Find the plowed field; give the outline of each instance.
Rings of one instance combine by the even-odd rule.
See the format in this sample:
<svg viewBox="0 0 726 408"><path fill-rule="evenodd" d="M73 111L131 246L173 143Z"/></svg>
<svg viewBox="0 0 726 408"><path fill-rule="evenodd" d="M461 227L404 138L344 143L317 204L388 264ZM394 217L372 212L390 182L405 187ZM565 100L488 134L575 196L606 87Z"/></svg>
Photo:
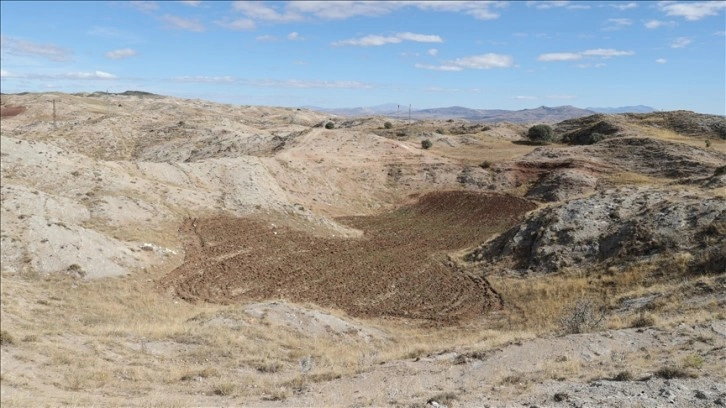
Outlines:
<svg viewBox="0 0 726 408"><path fill-rule="evenodd" d="M465 320L501 306L501 301L485 280L461 272L447 262L446 253L479 243L512 225L526 212L536 207L530 201L507 195L464 192L437 192L422 196L416 203L379 216L339 218L339 222L364 231L363 237L354 239L326 238L252 219L223 217L188 220L180 228L186 252L184 264L160 280L160 286L186 300L222 303L280 299L296 302L312 302L323 306L339 308L354 316L391 316L445 322Z"/></svg>

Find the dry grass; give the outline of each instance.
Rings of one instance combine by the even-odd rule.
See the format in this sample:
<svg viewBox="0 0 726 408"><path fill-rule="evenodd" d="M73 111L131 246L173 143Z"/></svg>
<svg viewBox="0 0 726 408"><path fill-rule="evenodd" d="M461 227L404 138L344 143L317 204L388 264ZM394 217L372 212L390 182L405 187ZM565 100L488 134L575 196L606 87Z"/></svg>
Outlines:
<svg viewBox="0 0 726 408"><path fill-rule="evenodd" d="M671 326L680 322L696 323L719 318L720 308L725 306L715 299L702 298L701 303L695 303L689 294L700 287L715 288L720 285L715 282L716 276L689 276L687 265L691 258L689 254L676 253L649 263L633 264L621 270L617 268L597 269L587 273L576 271L566 271L556 274L523 277L507 275L490 275L486 277L508 306L507 316L498 323L500 329L533 331L540 334L551 333L562 327L563 319L572 318L573 307L584 300L590 302L594 309L604 312L603 327L615 328L657 326ZM626 315L614 313L625 300L649 297L655 298L640 309L629 311Z"/></svg>
<svg viewBox="0 0 726 408"><path fill-rule="evenodd" d="M716 139L707 139L683 135L680 134L671 130L654 128L655 127L643 126L641 128L644 136L646 136L673 142L681 143L696 147L703 148L705 147L705 140L710 140L710 149L718 151L722 153L726 153L726 140Z"/></svg>
<svg viewBox="0 0 726 408"><path fill-rule="evenodd" d="M671 181L667 179L662 179L638 173L623 171L612 174L604 178L604 181L609 184L615 186L622 186L645 185L654 186L665 185Z"/></svg>

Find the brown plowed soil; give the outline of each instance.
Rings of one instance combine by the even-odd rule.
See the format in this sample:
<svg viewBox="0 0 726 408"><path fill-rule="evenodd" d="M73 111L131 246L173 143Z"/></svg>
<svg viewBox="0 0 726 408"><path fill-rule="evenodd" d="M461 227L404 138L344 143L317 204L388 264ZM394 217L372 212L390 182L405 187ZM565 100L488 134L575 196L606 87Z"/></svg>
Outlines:
<svg viewBox="0 0 726 408"><path fill-rule="evenodd" d="M222 217L187 220L181 228L186 254L184 264L162 279L159 286L186 300L222 303L279 299L297 302L309 302L342 309L351 315L369 317L390 316L444 322L462 321L501 307L501 300L486 281L459 271L447 261L446 252L474 245L512 225L536 206L527 200L503 194L486 194L460 191L430 193L420 197L416 203L379 216L339 218L338 221L363 231L363 238L351 239L317 237L305 232L247 218Z"/></svg>

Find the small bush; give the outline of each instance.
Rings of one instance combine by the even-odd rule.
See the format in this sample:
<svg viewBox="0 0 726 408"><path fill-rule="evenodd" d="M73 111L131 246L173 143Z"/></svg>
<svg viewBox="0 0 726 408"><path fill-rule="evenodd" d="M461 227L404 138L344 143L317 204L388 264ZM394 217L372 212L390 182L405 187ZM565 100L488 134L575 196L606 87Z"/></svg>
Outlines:
<svg viewBox="0 0 726 408"><path fill-rule="evenodd" d="M553 138L554 134L551 127L547 125L536 125L529 128L527 136L531 141L539 143L545 143L550 142Z"/></svg>
<svg viewBox="0 0 726 408"><path fill-rule="evenodd" d="M557 392L559 393L554 394L553 398L555 402L559 402L568 401L570 397L569 396L567 393L561 392Z"/></svg>
<svg viewBox="0 0 726 408"><path fill-rule="evenodd" d="M682 364L684 368L692 368L699 369L703 366L704 362L704 358L699 355L695 354L691 354L683 358Z"/></svg>
<svg viewBox="0 0 726 408"><path fill-rule="evenodd" d="M628 371L621 371L613 377L614 382L615 381L631 381L633 378L633 374Z"/></svg>
<svg viewBox="0 0 726 408"><path fill-rule="evenodd" d="M428 139L426 139L421 142L422 149L428 149L432 147L433 143Z"/></svg>
<svg viewBox="0 0 726 408"><path fill-rule="evenodd" d="M642 313L632 321L630 325L631 328L640 328L654 326L656 322L655 318L651 315L646 313Z"/></svg>
<svg viewBox="0 0 726 408"><path fill-rule="evenodd" d="M233 383L220 383L215 386L213 391L215 395L224 396L229 396L234 394L237 390L237 386Z"/></svg>
<svg viewBox="0 0 726 408"><path fill-rule="evenodd" d="M458 396L450 391L446 393L442 393L437 395L433 397L427 401L427 405L433 405L433 402L436 402L440 406L452 406L454 402L458 400Z"/></svg>
<svg viewBox="0 0 726 408"><path fill-rule="evenodd" d="M258 372L263 373L276 373L280 371L283 367L282 363L275 361L267 361L267 360L254 365Z"/></svg>
<svg viewBox="0 0 726 408"><path fill-rule="evenodd" d="M587 145L594 144L605 139L606 137L607 136L601 133L593 132L588 135L580 144L585 144Z"/></svg>
<svg viewBox="0 0 726 408"><path fill-rule="evenodd" d="M0 345L6 345L15 344L15 340L13 336L8 332L4 330L0 330Z"/></svg>
<svg viewBox="0 0 726 408"><path fill-rule="evenodd" d="M672 366L667 366L659 369L654 373L657 377L669 380L679 378L693 378L694 376L683 368Z"/></svg>
<svg viewBox="0 0 726 408"><path fill-rule="evenodd" d="M335 124L332 122L327 122L325 125L325 129L329 129L327 130L333 129L335 128Z"/></svg>
<svg viewBox="0 0 726 408"><path fill-rule="evenodd" d="M485 160L478 166L481 167L483 169L487 169L491 167L491 162L487 160Z"/></svg>
<svg viewBox="0 0 726 408"><path fill-rule="evenodd" d="M589 299L580 299L573 305L564 310L560 319L560 326L565 334L577 334L595 330L600 326L604 318L604 314L600 312L593 301Z"/></svg>
<svg viewBox="0 0 726 408"><path fill-rule="evenodd" d="M711 144L711 140L705 140L705 146L706 148L710 148L712 143Z"/></svg>
<svg viewBox="0 0 726 408"><path fill-rule="evenodd" d="M387 129L391 129L393 126L391 122L386 121L384 124L384 128Z"/></svg>

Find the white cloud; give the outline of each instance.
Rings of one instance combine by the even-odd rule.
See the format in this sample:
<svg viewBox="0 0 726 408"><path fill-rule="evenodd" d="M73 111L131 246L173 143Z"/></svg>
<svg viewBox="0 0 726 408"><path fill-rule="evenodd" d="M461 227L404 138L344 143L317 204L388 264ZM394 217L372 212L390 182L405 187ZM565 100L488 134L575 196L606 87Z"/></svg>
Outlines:
<svg viewBox="0 0 726 408"><path fill-rule="evenodd" d="M356 16L379 16L387 14L403 6L397 2L373 1L294 1L287 4L287 12L293 15L311 14L318 18L329 20L341 20Z"/></svg>
<svg viewBox="0 0 726 408"><path fill-rule="evenodd" d="M669 16L676 16L685 18L686 20L693 21L699 20L705 17L718 15L721 10L726 9L726 1L691 2L669 2L663 1L658 4L658 7Z"/></svg>
<svg viewBox="0 0 726 408"><path fill-rule="evenodd" d="M236 1L232 7L237 11L243 13L249 18L271 22L284 23L312 18L327 20L342 20L358 16L376 17L386 15L398 10L408 8L415 8L425 11L462 13L481 20L489 20L498 18L499 14L492 9L505 7L507 2L499 1L360 1L292 1L285 4L273 2L268 3L245 1Z"/></svg>
<svg viewBox="0 0 726 408"><path fill-rule="evenodd" d="M581 64L577 64L576 67L579 68L583 69L596 68L600 68L606 66L606 64L602 63L590 64L592 63L585 63Z"/></svg>
<svg viewBox="0 0 726 408"><path fill-rule="evenodd" d="M199 6L201 3L201 1L199 0L181 0L180 3L190 6L195 7Z"/></svg>
<svg viewBox="0 0 726 408"><path fill-rule="evenodd" d="M168 15L162 16L162 20L166 22L169 28L189 31L196 32L201 32L205 31L204 25L195 20L187 19L180 17Z"/></svg>
<svg viewBox="0 0 726 408"><path fill-rule="evenodd" d="M127 58L130 57L137 55L137 52L134 50L129 48L125 48L123 49L119 49L107 52L105 54L106 57L114 60Z"/></svg>
<svg viewBox="0 0 726 408"><path fill-rule="evenodd" d="M726 31L722 30L721 31L717 31L712 34L715 36L726 36Z"/></svg>
<svg viewBox="0 0 726 408"><path fill-rule="evenodd" d="M112 27L94 26L86 33L93 36L117 39L125 41L125 42L134 43L142 42L143 40L141 37L135 34Z"/></svg>
<svg viewBox="0 0 726 408"><path fill-rule="evenodd" d="M462 89L454 88L446 88L435 86L429 86L422 89L426 92L460 92L461 90Z"/></svg>
<svg viewBox="0 0 726 408"><path fill-rule="evenodd" d="M132 7L140 11L148 13L157 10L159 7L156 1L130 1L128 4Z"/></svg>
<svg viewBox="0 0 726 408"><path fill-rule="evenodd" d="M560 8L567 7L570 2L568 1L527 1L527 6L532 7L539 9L547 9Z"/></svg>
<svg viewBox="0 0 726 408"><path fill-rule="evenodd" d="M631 25L632 25L632 20L625 18L611 18L607 20L607 26L603 29L610 31L622 29Z"/></svg>
<svg viewBox="0 0 726 408"><path fill-rule="evenodd" d="M80 79L84 80L89 79L99 79L106 80L111 79L115 79L118 77L112 74L102 71L96 71L92 72L73 72L55 76L51 76L54 78L61 79Z"/></svg>
<svg viewBox="0 0 726 408"><path fill-rule="evenodd" d="M607 58L619 56L628 56L636 54L632 51L623 51L612 49L592 49L574 53L566 52L568 53L551 53L541 54L536 60L545 62L560 61L570 61L579 60L585 57L594 57Z"/></svg>
<svg viewBox="0 0 726 408"><path fill-rule="evenodd" d="M256 29L256 25L254 21L250 19L246 18L241 18L230 21L226 20L221 20L215 21L215 24L225 28L237 31L251 31Z"/></svg>
<svg viewBox="0 0 726 408"><path fill-rule="evenodd" d="M54 75L46 74L13 74L3 70L2 76L8 78L12 78L54 80L113 80L119 78L115 75L104 71L82 72L71 72L60 74L52 74Z"/></svg>
<svg viewBox="0 0 726 408"><path fill-rule="evenodd" d="M297 21L301 20L304 17L298 13L287 11L283 13L278 12L276 9L261 2L251 1L235 1L232 7L237 11L244 13L249 18L273 22L283 23Z"/></svg>
<svg viewBox="0 0 726 408"><path fill-rule="evenodd" d="M659 58L655 60L656 63L661 64L666 64L667 62L668 61L664 58Z"/></svg>
<svg viewBox="0 0 726 408"><path fill-rule="evenodd" d="M594 49L583 51L581 55L590 56L596 56L604 58L608 58L618 56L630 56L636 54L632 51L623 51L612 49L604 49L600 48L598 49Z"/></svg>
<svg viewBox="0 0 726 408"><path fill-rule="evenodd" d="M419 63L415 64L416 69L417 68L430 70L443 71L461 71L464 69L460 67L452 65L438 65L422 64Z"/></svg>
<svg viewBox="0 0 726 408"><path fill-rule="evenodd" d="M347 45L356 46L362 46L366 47L371 46L381 46L387 44L401 43L403 41L408 41L432 43L440 43L444 41L439 35L428 35L405 32L403 33L398 33L390 36L372 35L368 35L364 37L337 41L334 42L330 45L337 46L343 46Z"/></svg>
<svg viewBox="0 0 726 408"><path fill-rule="evenodd" d="M582 58L582 55L577 53L549 53L545 54L541 54L537 59L539 61L543 61L547 62L554 61L567 61L578 60Z"/></svg>
<svg viewBox="0 0 726 408"><path fill-rule="evenodd" d="M288 88L297 88L302 89L317 88L340 89L370 89L374 87L370 84L357 81L331 81L309 80L297 80L293 79L287 80L280 80L263 79L259 80L251 80L245 81L246 84L259 87Z"/></svg>
<svg viewBox="0 0 726 408"><path fill-rule="evenodd" d="M631 2L630 3L622 4L621 3L617 4L611 4L610 6L619 10L624 10L633 9L638 7L637 3Z"/></svg>
<svg viewBox="0 0 726 408"><path fill-rule="evenodd" d="M3 69L0 69L0 78L10 77L12 75L9 72Z"/></svg>
<svg viewBox="0 0 726 408"><path fill-rule="evenodd" d="M276 41L277 39L278 38L272 35L259 35L261 36L257 36L256 39L258 41L266 41L264 42L272 41Z"/></svg>
<svg viewBox="0 0 726 408"><path fill-rule="evenodd" d="M514 62L512 57L508 55L503 55L491 53L486 54L459 58L453 61L453 65L464 67L462 68L479 69L502 68L508 68L513 66Z"/></svg>
<svg viewBox="0 0 726 408"><path fill-rule="evenodd" d="M522 100L535 100L539 99L538 97L534 96L514 96L513 99Z"/></svg>
<svg viewBox="0 0 726 408"><path fill-rule="evenodd" d="M72 53L70 50L50 44L42 44L16 38L0 35L0 43L4 51L7 51L9 54L13 55L36 56L59 62L70 60Z"/></svg>
<svg viewBox="0 0 726 408"><path fill-rule="evenodd" d="M407 41L421 42L430 43L442 43L443 39L437 35L432 35L418 34L409 32L400 33L396 34L397 37Z"/></svg>
<svg viewBox="0 0 726 408"><path fill-rule="evenodd" d="M432 48L428 50L427 53L432 56L436 56L438 54L438 50L436 48Z"/></svg>
<svg viewBox="0 0 726 408"><path fill-rule="evenodd" d="M300 37L299 33L295 32L292 32L287 35L287 39L293 41L297 40L301 40L304 38Z"/></svg>
<svg viewBox="0 0 726 408"><path fill-rule="evenodd" d="M346 45L357 46L381 46L386 44L397 43L403 42L400 38L393 36L368 35L362 38L354 39L342 40L334 42L330 45L337 46L342 46Z"/></svg>
<svg viewBox="0 0 726 408"><path fill-rule="evenodd" d="M459 58L451 61L445 61L442 65L415 64L415 67L423 69L443 71L460 71L466 69L480 69L503 68L509 68L515 65L512 57L508 55L503 55L491 53L487 54L477 55Z"/></svg>
<svg viewBox="0 0 726 408"><path fill-rule="evenodd" d="M671 48L683 48L690 44L693 40L687 37L680 37L676 39L670 44Z"/></svg>
<svg viewBox="0 0 726 408"><path fill-rule="evenodd" d="M471 16L477 19L484 20L490 20L499 18L500 14L492 10L492 8L501 8L506 6L506 2L492 1L494 2L471 1L412 1L410 2L400 2L406 5L415 7L424 10L428 10L442 12L452 12L463 13Z"/></svg>
<svg viewBox="0 0 726 408"><path fill-rule="evenodd" d="M650 20L646 22L645 21L644 26L649 29L656 29L662 27L673 27L677 24L673 21Z"/></svg>
<svg viewBox="0 0 726 408"><path fill-rule="evenodd" d="M426 11L462 13L483 20L497 19L500 15L491 9L507 6L505 2L499 1L484 2L478 1L296 1L288 3L286 8L288 13L299 14L307 14L321 19L332 20L340 20L358 16L364 16L373 17L385 15L404 8L415 8Z"/></svg>
<svg viewBox="0 0 726 408"><path fill-rule="evenodd" d="M231 83L236 82L236 78L229 76L178 76L171 79L176 82L191 83Z"/></svg>

